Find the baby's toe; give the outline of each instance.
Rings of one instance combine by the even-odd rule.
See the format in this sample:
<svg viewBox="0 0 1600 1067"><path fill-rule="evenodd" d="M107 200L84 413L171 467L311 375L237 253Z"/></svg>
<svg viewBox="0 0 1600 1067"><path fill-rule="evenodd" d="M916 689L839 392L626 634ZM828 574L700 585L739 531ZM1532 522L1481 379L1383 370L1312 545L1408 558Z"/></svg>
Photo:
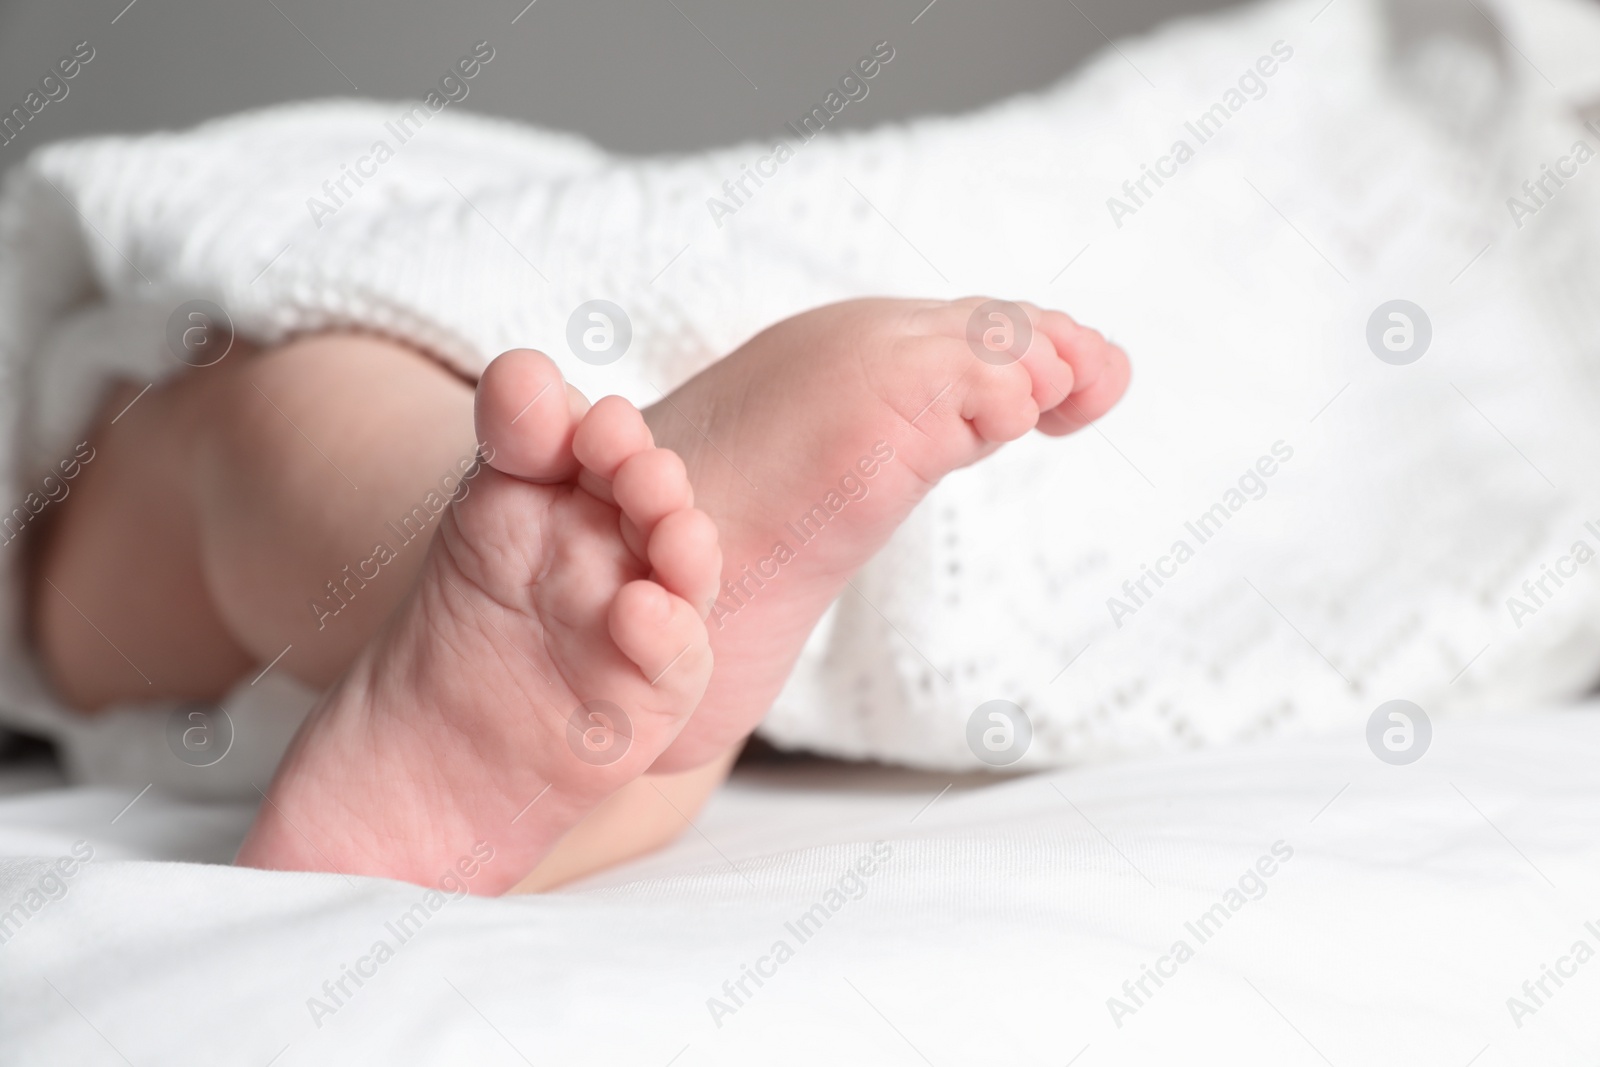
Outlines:
<svg viewBox="0 0 1600 1067"><path fill-rule="evenodd" d="M1083 387L1083 373L1090 359L1059 351L1053 336L1042 327L1046 316L1053 314L1070 324L1065 315L1045 312L1033 305L977 296L918 308L914 320L926 331L961 341L967 350L968 375L983 383L973 398L985 404L983 421L974 424L985 440L1001 442L1015 439L1034 427L1039 413L1051 410ZM1014 394L1023 380L1032 398L1032 410Z"/></svg>
<svg viewBox="0 0 1600 1067"><path fill-rule="evenodd" d="M693 506L693 495L685 464L676 452L668 449L651 448L632 455L618 468L612 481L612 492L616 503L623 513L623 530L631 548L641 555L655 525L669 514Z"/></svg>
<svg viewBox="0 0 1600 1067"><path fill-rule="evenodd" d="M616 646L637 667L653 689L676 698L661 706L672 708L675 715L686 720L709 680L712 659L706 628L697 611L683 598L673 595L655 581L639 580L624 584L613 601L608 618L609 631Z"/></svg>
<svg viewBox="0 0 1600 1067"><path fill-rule="evenodd" d="M1032 378L1024 367L1013 365L1006 367L981 367L972 372L977 381L967 392L962 408L962 416L970 422L976 434L986 442L998 444L1019 439L1036 426L1041 411L1034 398Z"/></svg>
<svg viewBox="0 0 1600 1067"><path fill-rule="evenodd" d="M1033 398L1040 412L1048 412L1085 387L1084 374L1098 372L1083 365L1091 361L1080 359L1075 361L1063 352L1044 328L1046 313L1031 305L1021 305L1029 317L1028 343L1019 360L1029 376Z"/></svg>
<svg viewBox="0 0 1600 1067"><path fill-rule="evenodd" d="M475 429L493 468L514 477L535 482L557 482L569 479L578 467L572 449L574 430L588 403L566 384L553 360L531 348L507 351L490 363L481 377L475 395Z"/></svg>
<svg viewBox="0 0 1600 1067"><path fill-rule="evenodd" d="M717 594L722 562L716 526L709 516L697 509L686 508L667 515L657 523L648 541L647 554L655 579L668 590L688 601L703 617L708 614Z"/></svg>
<svg viewBox="0 0 1600 1067"><path fill-rule="evenodd" d="M654 447L653 437L638 409L622 397L611 395L598 400L577 426L573 441L573 451L582 468L579 478L582 487L596 497L610 503L615 503L611 484L621 466L630 458Z"/></svg>
<svg viewBox="0 0 1600 1067"><path fill-rule="evenodd" d="M1098 332L1079 325L1064 313L1053 311L1041 315L1040 327L1062 357L1073 367L1075 378L1073 390L1062 402L1045 410L1039 422L1040 431L1053 435L1061 435L1073 432L1102 417L1122 398L1130 381L1131 365L1121 348L1107 340Z"/></svg>

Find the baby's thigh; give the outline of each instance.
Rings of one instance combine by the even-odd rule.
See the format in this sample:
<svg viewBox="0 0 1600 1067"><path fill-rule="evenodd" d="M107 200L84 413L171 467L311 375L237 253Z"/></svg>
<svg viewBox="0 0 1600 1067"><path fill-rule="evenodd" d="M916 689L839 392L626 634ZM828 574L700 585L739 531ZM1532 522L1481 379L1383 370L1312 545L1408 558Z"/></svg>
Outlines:
<svg viewBox="0 0 1600 1067"><path fill-rule="evenodd" d="M308 686L322 687L336 679L409 589L451 494L469 490L474 452L472 385L420 352L393 341L365 335L327 334L308 337L246 360L217 389L216 412L197 444L194 488L201 560L208 588L230 628L261 662L269 660L290 644L297 646L283 665Z"/></svg>
<svg viewBox="0 0 1600 1067"><path fill-rule="evenodd" d="M93 457L32 545L31 624L41 657L61 696L84 710L132 699L215 699L254 667L296 643L282 669L315 688L336 678L407 589L437 520L429 497L472 451L471 386L415 350L391 341L354 334L322 334L261 351L241 344L214 366L191 369L141 394L138 384L115 390L84 435ZM383 568L380 582L358 576L389 521L412 533L414 543Z"/></svg>

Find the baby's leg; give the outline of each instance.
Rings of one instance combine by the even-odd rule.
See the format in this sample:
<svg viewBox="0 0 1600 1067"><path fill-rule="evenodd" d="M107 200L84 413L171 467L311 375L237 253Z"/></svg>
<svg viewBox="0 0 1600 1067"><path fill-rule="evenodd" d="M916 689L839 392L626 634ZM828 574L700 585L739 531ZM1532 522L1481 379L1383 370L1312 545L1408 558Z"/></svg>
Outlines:
<svg viewBox="0 0 1600 1067"><path fill-rule="evenodd" d="M163 698L211 700L268 663L315 689L336 681L414 585L448 491L457 485L474 452L472 386L405 346L367 336L324 334L261 353L240 353L152 389L118 417L138 388L111 397L92 435L97 458L84 469L38 552L32 612L42 657L61 694L88 711L115 702ZM686 775L650 775L625 787L564 840L529 881L540 889L654 848L676 835L727 770L728 757ZM386 562L374 562L379 542L393 550Z"/></svg>
<svg viewBox="0 0 1600 1067"><path fill-rule="evenodd" d="M258 354L234 354L214 367L193 371L153 389L109 425L138 389L112 397L92 438L97 460L86 467L39 556L41 582L34 589L41 650L59 691L81 709L150 697L219 698L238 678L293 646L275 668L322 689L342 672L409 585L423 553L411 544L374 580L339 589L347 605L326 587L370 557L375 539L396 540L383 523L400 520L472 446L470 387L414 352L368 337L326 335ZM319 619L313 603L330 612Z"/></svg>
<svg viewBox="0 0 1600 1067"><path fill-rule="evenodd" d="M822 611L939 479L1033 428L1066 434L1107 411L1128 383L1123 353L1060 313L1017 308L1003 347L980 351L971 334L989 302L957 302L861 301L818 309L775 326L685 384L646 415L611 397L585 416L574 393L570 412L553 365L528 353L505 357L527 380L490 370L477 389L477 427L491 446L507 448L445 517L420 572L407 571L399 605L301 730L240 857L261 866L356 870L429 880L484 829L506 841L489 892L519 878L560 833L649 766L717 778L732 748L768 709ZM203 584L253 662L266 662L297 634L330 629L384 578L368 567L332 621L282 592L285 581L341 585L348 561L368 559L366 538L431 484L432 471L397 490L384 446L403 441L408 451L448 422L449 410L414 401L445 387L401 388L412 371L376 358L364 363L347 341L334 375L328 358L290 361L295 347L264 357L288 368L275 378L244 371L212 418L243 438L213 446L194 481ZM567 724L610 688L641 709L627 762L592 774L566 757ZM222 548L330 545L309 565L292 551L280 573L240 575L256 557L213 559L211 524ZM710 518L689 508L692 484L730 549L710 636L689 606L716 596ZM323 685L340 669L313 650L301 670ZM509 809L540 804L525 835L508 834ZM384 486L382 509L351 505L363 483ZM441 445L427 460L444 470L457 452ZM244 403L254 403L262 423L243 419ZM693 691L695 720L679 735ZM652 435L677 451L649 448Z"/></svg>
<svg viewBox="0 0 1600 1067"><path fill-rule="evenodd" d="M486 459L467 491L444 512L417 576L401 603L312 712L279 767L237 862L262 867L385 875L427 884L460 870L476 893L501 893L515 886L581 821L622 787L644 774L696 709L713 662L701 609L712 600L720 568L716 527L696 508L681 458L654 445L640 411L616 396L590 407L543 354L524 350L505 353L487 368L475 392L475 425Z"/></svg>
<svg viewBox="0 0 1600 1067"><path fill-rule="evenodd" d="M658 442L684 457L699 505L718 523L725 560L724 583L709 622L717 669L697 714L655 766L661 771L699 766L754 729L779 695L820 616L942 477L979 461L1033 428L1059 437L1103 416L1121 397L1130 379L1125 353L1062 312L972 298L959 301L860 300L822 307L777 323L684 384L645 413Z"/></svg>

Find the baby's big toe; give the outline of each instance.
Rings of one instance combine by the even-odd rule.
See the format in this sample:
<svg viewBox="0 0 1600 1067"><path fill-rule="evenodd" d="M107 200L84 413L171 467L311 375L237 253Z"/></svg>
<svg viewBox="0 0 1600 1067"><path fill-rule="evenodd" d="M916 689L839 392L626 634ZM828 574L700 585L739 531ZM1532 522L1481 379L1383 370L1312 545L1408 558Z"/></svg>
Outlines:
<svg viewBox="0 0 1600 1067"><path fill-rule="evenodd" d="M1056 436L1071 433L1104 416L1122 398L1131 377L1131 364L1122 349L1104 338L1099 332L1080 325L1064 313L1057 311L1044 311L1037 316L1038 329L1054 348L1059 358L1072 367L1073 385L1070 393L1053 405L1046 404L1037 426L1042 432Z"/></svg>
<svg viewBox="0 0 1600 1067"><path fill-rule="evenodd" d="M528 348L505 352L490 363L480 379L475 396L475 429L493 468L514 477L535 482L559 482L571 477L578 467L571 448L574 429L588 403L569 387L554 362L543 354Z"/></svg>

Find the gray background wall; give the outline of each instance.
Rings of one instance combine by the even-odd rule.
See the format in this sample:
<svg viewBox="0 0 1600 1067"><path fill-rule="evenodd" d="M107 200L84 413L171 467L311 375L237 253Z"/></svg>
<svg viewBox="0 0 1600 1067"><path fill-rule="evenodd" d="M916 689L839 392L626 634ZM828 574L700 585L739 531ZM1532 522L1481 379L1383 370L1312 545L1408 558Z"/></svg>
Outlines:
<svg viewBox="0 0 1600 1067"><path fill-rule="evenodd" d="M1018 91L1048 86L1113 39L1152 27L1170 17L1225 6L1217 0L938 0L925 11L927 0L538 0L524 11L525 0L133 0L0 0L0 111L9 111L72 45L87 38L98 52L64 100L48 105L20 138L0 148L0 169L48 140L91 133L178 127L227 112L289 100L332 95L421 96L480 38L495 46L496 59L473 84L465 107L582 133L608 147L633 153L684 150L769 134L809 107L877 40L888 39L898 51L893 76L873 83L871 107L846 109L843 126L963 110Z"/></svg>

